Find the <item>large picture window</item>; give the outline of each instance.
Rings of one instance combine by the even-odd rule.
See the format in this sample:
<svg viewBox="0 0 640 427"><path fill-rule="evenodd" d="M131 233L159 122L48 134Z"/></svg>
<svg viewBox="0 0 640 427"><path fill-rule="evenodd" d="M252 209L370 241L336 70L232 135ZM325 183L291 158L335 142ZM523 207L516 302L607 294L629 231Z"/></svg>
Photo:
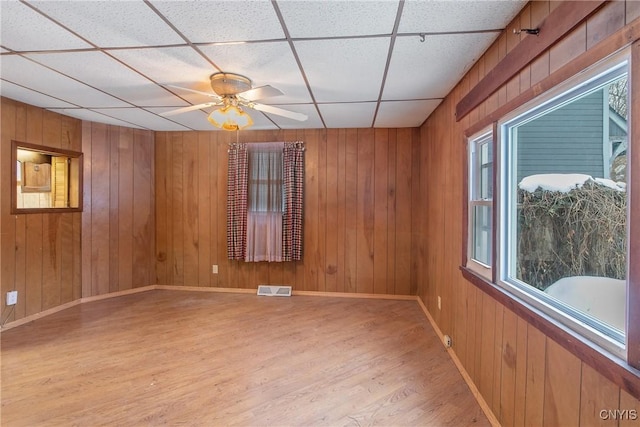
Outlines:
<svg viewBox="0 0 640 427"><path fill-rule="evenodd" d="M552 93L535 100L499 123L500 143L500 234L499 281L501 285L568 326L615 353L624 355L626 311L628 216L627 202L628 90L628 59L619 57L587 72Z"/></svg>

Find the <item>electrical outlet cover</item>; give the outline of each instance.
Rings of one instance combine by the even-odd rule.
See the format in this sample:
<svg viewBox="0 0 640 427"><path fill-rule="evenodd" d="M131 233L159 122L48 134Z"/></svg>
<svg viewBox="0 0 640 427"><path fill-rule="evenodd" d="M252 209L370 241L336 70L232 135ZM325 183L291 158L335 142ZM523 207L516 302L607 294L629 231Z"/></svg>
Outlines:
<svg viewBox="0 0 640 427"><path fill-rule="evenodd" d="M6 293L6 304L7 306L11 305L15 305L17 302L18 292L16 291L11 291Z"/></svg>

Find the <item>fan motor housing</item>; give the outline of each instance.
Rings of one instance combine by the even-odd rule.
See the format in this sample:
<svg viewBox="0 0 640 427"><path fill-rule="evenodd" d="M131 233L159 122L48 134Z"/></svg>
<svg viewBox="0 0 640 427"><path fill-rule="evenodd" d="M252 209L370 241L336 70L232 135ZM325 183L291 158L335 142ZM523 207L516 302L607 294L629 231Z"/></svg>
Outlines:
<svg viewBox="0 0 640 427"><path fill-rule="evenodd" d="M248 90L252 88L252 84L250 79L242 75L231 73L215 73L210 76L211 87L216 94L220 96L232 96Z"/></svg>

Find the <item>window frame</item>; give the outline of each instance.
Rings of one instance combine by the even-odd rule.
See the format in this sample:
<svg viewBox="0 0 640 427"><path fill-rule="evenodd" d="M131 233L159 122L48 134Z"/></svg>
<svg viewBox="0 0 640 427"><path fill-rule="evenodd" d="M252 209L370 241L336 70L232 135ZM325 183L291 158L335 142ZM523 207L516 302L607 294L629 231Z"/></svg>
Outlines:
<svg viewBox="0 0 640 427"><path fill-rule="evenodd" d="M467 141L468 176L467 195L467 228L466 267L483 276L491 280L493 276L493 264L495 257L494 232L495 216L493 191L495 191L495 132L493 126L484 129L468 138ZM491 208L490 215L489 237L488 242L489 246L488 250L490 259L488 264L474 258L474 252L476 232L474 220L474 208L480 206L486 206ZM490 144L493 146L490 152L490 159L492 167L492 172L489 177L492 188L492 197L488 198L479 198L477 194L477 184L480 178L481 170L480 157L479 155L480 147L485 144Z"/></svg>
<svg viewBox="0 0 640 427"><path fill-rule="evenodd" d="M509 130L516 125L548 112L550 108L560 106L587 93L592 87L609 76L620 74L621 69L625 70L628 78L631 79L631 57L629 48L601 61L571 77L500 118L497 122L497 134L495 150L498 158L494 167L496 182L494 193L496 216L495 236L496 254L494 265L496 274L494 283L510 294L592 343L621 359L627 360L629 321L629 297L625 302L627 333L623 336L602 322L590 321L580 312L565 304L559 302L528 284L513 277L511 261L515 260L510 243L514 240L516 223L515 210L510 209L515 202L508 197L514 194L513 171L513 147L508 146ZM629 191L627 197L627 277L626 281L627 295L630 284L629 268L631 260L629 250L631 239L629 227L631 220L630 212L631 200ZM628 93L629 114L630 120L632 110L631 89ZM629 184L631 165L629 161L627 172Z"/></svg>

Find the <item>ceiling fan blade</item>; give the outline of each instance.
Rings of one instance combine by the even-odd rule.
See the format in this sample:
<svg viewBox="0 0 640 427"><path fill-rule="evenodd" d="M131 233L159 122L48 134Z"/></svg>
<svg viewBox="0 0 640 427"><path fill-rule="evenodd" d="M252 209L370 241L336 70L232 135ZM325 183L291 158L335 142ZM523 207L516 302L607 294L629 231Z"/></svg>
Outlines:
<svg viewBox="0 0 640 427"><path fill-rule="evenodd" d="M300 121L306 121L308 118L308 116L304 114L291 111L283 109L278 107L261 104L255 104L251 103L250 107L262 112L274 114L278 115L295 120Z"/></svg>
<svg viewBox="0 0 640 427"><path fill-rule="evenodd" d="M168 112L160 113L160 116L170 116L196 110L213 106L218 105L218 103L216 102L208 102L210 103L206 103L194 105L186 107L184 107L169 111Z"/></svg>
<svg viewBox="0 0 640 427"><path fill-rule="evenodd" d="M166 85L164 86L169 87L198 94L209 97L220 98L219 96L213 93L204 92L192 89L179 86L171 85Z"/></svg>
<svg viewBox="0 0 640 427"><path fill-rule="evenodd" d="M283 95L283 92L276 88L268 85L257 87L240 93L237 95L249 101L253 101L271 97Z"/></svg>

